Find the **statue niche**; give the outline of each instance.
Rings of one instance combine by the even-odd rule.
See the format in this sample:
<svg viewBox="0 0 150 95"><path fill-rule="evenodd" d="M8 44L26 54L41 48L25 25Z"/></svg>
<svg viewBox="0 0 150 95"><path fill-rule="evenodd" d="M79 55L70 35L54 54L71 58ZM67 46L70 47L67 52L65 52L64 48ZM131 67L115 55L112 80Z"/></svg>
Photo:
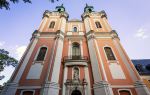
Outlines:
<svg viewBox="0 0 150 95"><path fill-rule="evenodd" d="M73 79L78 80L79 80L79 70L76 66L74 69Z"/></svg>

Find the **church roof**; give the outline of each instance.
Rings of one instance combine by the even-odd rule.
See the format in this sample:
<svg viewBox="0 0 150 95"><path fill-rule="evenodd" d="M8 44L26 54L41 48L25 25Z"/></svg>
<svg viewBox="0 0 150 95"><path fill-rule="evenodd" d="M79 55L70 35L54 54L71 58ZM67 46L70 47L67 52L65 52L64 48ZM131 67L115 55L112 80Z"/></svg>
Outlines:
<svg viewBox="0 0 150 95"><path fill-rule="evenodd" d="M132 62L136 68L140 75L150 75L150 69L149 71L148 66L150 66L150 59L135 59L137 60L132 60Z"/></svg>

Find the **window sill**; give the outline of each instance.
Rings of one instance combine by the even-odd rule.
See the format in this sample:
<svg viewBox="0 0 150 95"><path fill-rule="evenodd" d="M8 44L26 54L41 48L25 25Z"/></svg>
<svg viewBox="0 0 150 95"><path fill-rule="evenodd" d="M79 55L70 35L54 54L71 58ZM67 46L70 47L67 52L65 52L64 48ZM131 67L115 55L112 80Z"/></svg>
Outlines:
<svg viewBox="0 0 150 95"><path fill-rule="evenodd" d="M117 60L107 60L107 63L111 64L115 63L119 64L119 61Z"/></svg>
<svg viewBox="0 0 150 95"><path fill-rule="evenodd" d="M45 60L41 61L37 61L35 60L34 59L33 64L40 64L38 63L43 64L44 64Z"/></svg>

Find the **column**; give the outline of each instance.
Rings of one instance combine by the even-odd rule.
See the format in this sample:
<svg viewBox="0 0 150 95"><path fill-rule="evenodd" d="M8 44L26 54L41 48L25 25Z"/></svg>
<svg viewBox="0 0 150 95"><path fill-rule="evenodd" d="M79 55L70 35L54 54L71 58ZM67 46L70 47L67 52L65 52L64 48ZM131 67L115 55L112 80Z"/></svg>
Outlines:
<svg viewBox="0 0 150 95"><path fill-rule="evenodd" d="M95 38L94 33L89 33L89 36L87 37L88 39L88 45L90 56L92 69L94 80L93 88L94 90L95 95L99 95L100 92L102 95L113 95L113 93L112 89L108 83L107 80L107 78L103 64L104 64L102 60L100 52L98 46L97 42ZM100 65L102 69L101 71L103 72L100 72L99 64ZM100 74L103 74L104 80L102 80L102 75ZM97 55L96 53L97 51Z"/></svg>
<svg viewBox="0 0 150 95"><path fill-rule="evenodd" d="M58 95L59 93L59 91L60 87L58 83L59 82L59 78L60 70L61 62L63 47L63 41L64 35L61 34L61 31L57 36L59 37L57 38L58 40L56 54L54 60L54 61L53 65L54 63L53 67L51 80L49 84L49 88L47 94L43 94L46 95Z"/></svg>
<svg viewBox="0 0 150 95"><path fill-rule="evenodd" d="M66 87L65 83L67 79L67 77L68 67L65 66L64 69L64 73L63 77L64 75L63 82L63 86L62 95L66 95L66 91L67 93L66 88Z"/></svg>
<svg viewBox="0 0 150 95"><path fill-rule="evenodd" d="M85 66L84 68L85 76L85 80L86 78L88 85L87 83L87 87L84 88L86 88L85 91L86 94L84 95L91 95L91 89L90 80L89 73L88 66Z"/></svg>
<svg viewBox="0 0 150 95"><path fill-rule="evenodd" d="M81 54L81 59L83 56L83 49L82 40L80 40L80 44Z"/></svg>

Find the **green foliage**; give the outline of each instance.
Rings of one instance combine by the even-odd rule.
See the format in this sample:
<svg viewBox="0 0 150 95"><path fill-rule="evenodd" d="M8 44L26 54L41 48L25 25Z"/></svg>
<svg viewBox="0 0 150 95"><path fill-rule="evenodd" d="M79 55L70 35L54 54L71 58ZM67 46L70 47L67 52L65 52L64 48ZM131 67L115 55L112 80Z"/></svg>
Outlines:
<svg viewBox="0 0 150 95"><path fill-rule="evenodd" d="M10 2L14 3L14 4L19 2L19 0L0 0L0 9L6 8L4 9L9 10L10 9L9 5L10 7ZM21 0L25 3L32 3L31 0ZM50 2L54 3L54 0L50 0ZM57 1L59 0L55 0Z"/></svg>
<svg viewBox="0 0 150 95"><path fill-rule="evenodd" d="M6 66L10 66L10 65L14 67L16 67L18 63L18 61L14 58L9 56L9 52L3 49L0 49L0 72L3 71ZM0 75L0 80L2 80L5 76L4 75Z"/></svg>
<svg viewBox="0 0 150 95"><path fill-rule="evenodd" d="M19 0L8 0L10 1L6 0L0 0L0 9L5 8L6 8L6 10L10 9L9 6L10 6L10 2L13 2L14 4L19 2ZM31 1L29 0L23 0L24 3L31 3Z"/></svg>

